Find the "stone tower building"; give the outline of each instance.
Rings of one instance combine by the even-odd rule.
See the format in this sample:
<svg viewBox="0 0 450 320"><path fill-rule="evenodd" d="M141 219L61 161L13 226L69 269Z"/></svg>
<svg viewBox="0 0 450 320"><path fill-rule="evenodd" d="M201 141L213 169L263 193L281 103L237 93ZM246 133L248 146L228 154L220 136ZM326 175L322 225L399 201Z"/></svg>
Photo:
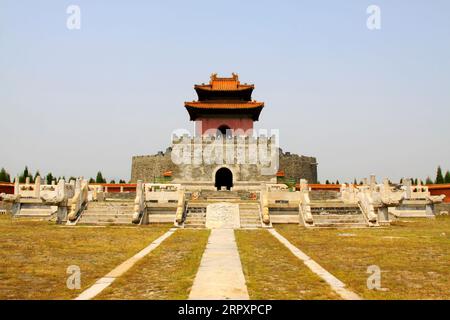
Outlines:
<svg viewBox="0 0 450 320"><path fill-rule="evenodd" d="M188 112L191 121L195 121L195 133L193 137L188 136L174 137L172 145L166 152L150 156L133 156L131 182L142 180L146 182L153 182L157 177L168 176L175 183L221 189L245 189L265 183L275 183L280 176L298 181L302 177L311 182L317 181L317 164L315 158L302 156L280 151L277 136L257 136L254 130L254 122L259 120L260 113L264 107L264 103L252 100L253 84L241 84L237 74L225 78L212 74L209 84L194 85L198 97L197 101L185 102L184 106Z"/></svg>

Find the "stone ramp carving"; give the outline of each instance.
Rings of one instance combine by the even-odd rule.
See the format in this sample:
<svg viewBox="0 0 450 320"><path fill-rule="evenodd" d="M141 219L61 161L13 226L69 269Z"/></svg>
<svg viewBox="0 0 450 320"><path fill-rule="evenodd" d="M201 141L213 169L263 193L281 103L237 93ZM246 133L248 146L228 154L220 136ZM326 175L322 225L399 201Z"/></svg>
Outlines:
<svg viewBox="0 0 450 320"><path fill-rule="evenodd" d="M89 202L86 209L83 212L77 224L95 224L99 225L118 224L118 225L125 224L132 224L132 218L133 214L134 202L132 201L111 201L93 202Z"/></svg>
<svg viewBox="0 0 450 320"><path fill-rule="evenodd" d="M239 228L261 228L262 226L260 208L258 201L246 200L226 200L222 198L219 200L193 201L189 201L186 207L186 214L183 226L186 228L208 228L212 229L219 228L230 228L234 229Z"/></svg>

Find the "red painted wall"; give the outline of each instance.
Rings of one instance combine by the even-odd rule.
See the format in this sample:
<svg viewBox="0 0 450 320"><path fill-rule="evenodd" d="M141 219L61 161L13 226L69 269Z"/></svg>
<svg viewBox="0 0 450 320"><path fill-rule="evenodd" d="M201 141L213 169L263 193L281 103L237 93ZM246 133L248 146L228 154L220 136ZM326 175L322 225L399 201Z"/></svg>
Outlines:
<svg viewBox="0 0 450 320"><path fill-rule="evenodd" d="M444 197L444 202L449 203L450 203L450 184L439 184L437 185L428 185L429 190L431 195L446 195L445 199Z"/></svg>
<svg viewBox="0 0 450 320"><path fill-rule="evenodd" d="M14 194L14 184L12 183L0 183L0 195L1 193L10 194Z"/></svg>
<svg viewBox="0 0 450 320"><path fill-rule="evenodd" d="M253 120L249 118L199 118L196 122L196 133L201 135L208 134L215 135L218 128L223 125L227 126L234 131L240 129L244 131L243 133L250 134L253 129Z"/></svg>

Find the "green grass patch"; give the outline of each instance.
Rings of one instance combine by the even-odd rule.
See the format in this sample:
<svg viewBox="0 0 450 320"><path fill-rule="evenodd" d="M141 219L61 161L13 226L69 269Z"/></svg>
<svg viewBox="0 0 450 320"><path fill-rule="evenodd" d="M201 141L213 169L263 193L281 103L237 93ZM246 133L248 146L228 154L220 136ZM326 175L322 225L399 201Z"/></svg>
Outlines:
<svg viewBox="0 0 450 320"><path fill-rule="evenodd" d="M368 299L450 299L450 217L438 217L434 219L410 219L393 223L390 227L382 228L360 229L307 229L294 225L277 225L276 229L292 243L359 294ZM386 290L368 290L367 285L367 280L370 275L367 271L370 265L377 265L381 270L381 287Z"/></svg>
<svg viewBox="0 0 450 320"><path fill-rule="evenodd" d="M202 255L205 249L210 232L207 230L202 230L180 229L167 239L157 248L141 260L131 269L98 296L97 299L140 299L163 300L187 299L200 263Z"/></svg>
<svg viewBox="0 0 450 320"><path fill-rule="evenodd" d="M339 299L329 285L316 275L309 270L306 266L275 238L266 230L236 230L235 233L238 247L249 294L251 299L281 299L285 300L318 299Z"/></svg>

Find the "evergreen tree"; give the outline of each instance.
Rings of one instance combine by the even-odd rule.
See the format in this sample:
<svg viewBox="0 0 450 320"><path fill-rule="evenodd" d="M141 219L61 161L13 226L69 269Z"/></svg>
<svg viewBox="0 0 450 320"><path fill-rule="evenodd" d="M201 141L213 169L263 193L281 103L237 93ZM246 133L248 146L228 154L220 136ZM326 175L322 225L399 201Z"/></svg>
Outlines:
<svg viewBox="0 0 450 320"><path fill-rule="evenodd" d="M336 184L339 185L340 184L339 180L336 180Z"/></svg>
<svg viewBox="0 0 450 320"><path fill-rule="evenodd" d="M52 182L54 179L53 175L51 174L53 173L48 173L46 177L46 182L48 185L52 184Z"/></svg>
<svg viewBox="0 0 450 320"><path fill-rule="evenodd" d="M354 185L357 185L358 184L356 178L355 178L353 182Z"/></svg>
<svg viewBox="0 0 450 320"><path fill-rule="evenodd" d="M34 176L33 181L36 181L37 177L40 176L39 170L37 170Z"/></svg>
<svg viewBox="0 0 450 320"><path fill-rule="evenodd" d="M96 179L96 183L106 183L106 179L104 179L101 172L99 171L97 174Z"/></svg>
<svg viewBox="0 0 450 320"><path fill-rule="evenodd" d="M116 183L114 179L110 181L110 184L115 184Z"/></svg>
<svg viewBox="0 0 450 320"><path fill-rule="evenodd" d="M19 176L19 181L20 183L24 183L26 182L26 178L29 177L30 179L30 183L34 182L33 181L33 178L31 172L29 172L29 170L27 166L25 166L25 168L22 174L22 175Z"/></svg>
<svg viewBox="0 0 450 320"><path fill-rule="evenodd" d="M325 183L326 184L330 184L329 180L327 179Z"/></svg>
<svg viewBox="0 0 450 320"><path fill-rule="evenodd" d="M450 184L450 171L447 170L444 178L444 183L449 184Z"/></svg>
<svg viewBox="0 0 450 320"><path fill-rule="evenodd" d="M430 177L427 177L426 182L427 185L432 184L433 184L433 182Z"/></svg>
<svg viewBox="0 0 450 320"><path fill-rule="evenodd" d="M95 183L95 180L91 177L89 180L89 182L90 184Z"/></svg>
<svg viewBox="0 0 450 320"><path fill-rule="evenodd" d="M121 184L126 184L125 180L122 179L118 182Z"/></svg>
<svg viewBox="0 0 450 320"><path fill-rule="evenodd" d="M436 177L435 183L438 184L443 184L444 182L444 178L442 172L442 170L440 166L438 166Z"/></svg>
<svg viewBox="0 0 450 320"><path fill-rule="evenodd" d="M0 171L0 182L10 182L10 176L3 167Z"/></svg>

